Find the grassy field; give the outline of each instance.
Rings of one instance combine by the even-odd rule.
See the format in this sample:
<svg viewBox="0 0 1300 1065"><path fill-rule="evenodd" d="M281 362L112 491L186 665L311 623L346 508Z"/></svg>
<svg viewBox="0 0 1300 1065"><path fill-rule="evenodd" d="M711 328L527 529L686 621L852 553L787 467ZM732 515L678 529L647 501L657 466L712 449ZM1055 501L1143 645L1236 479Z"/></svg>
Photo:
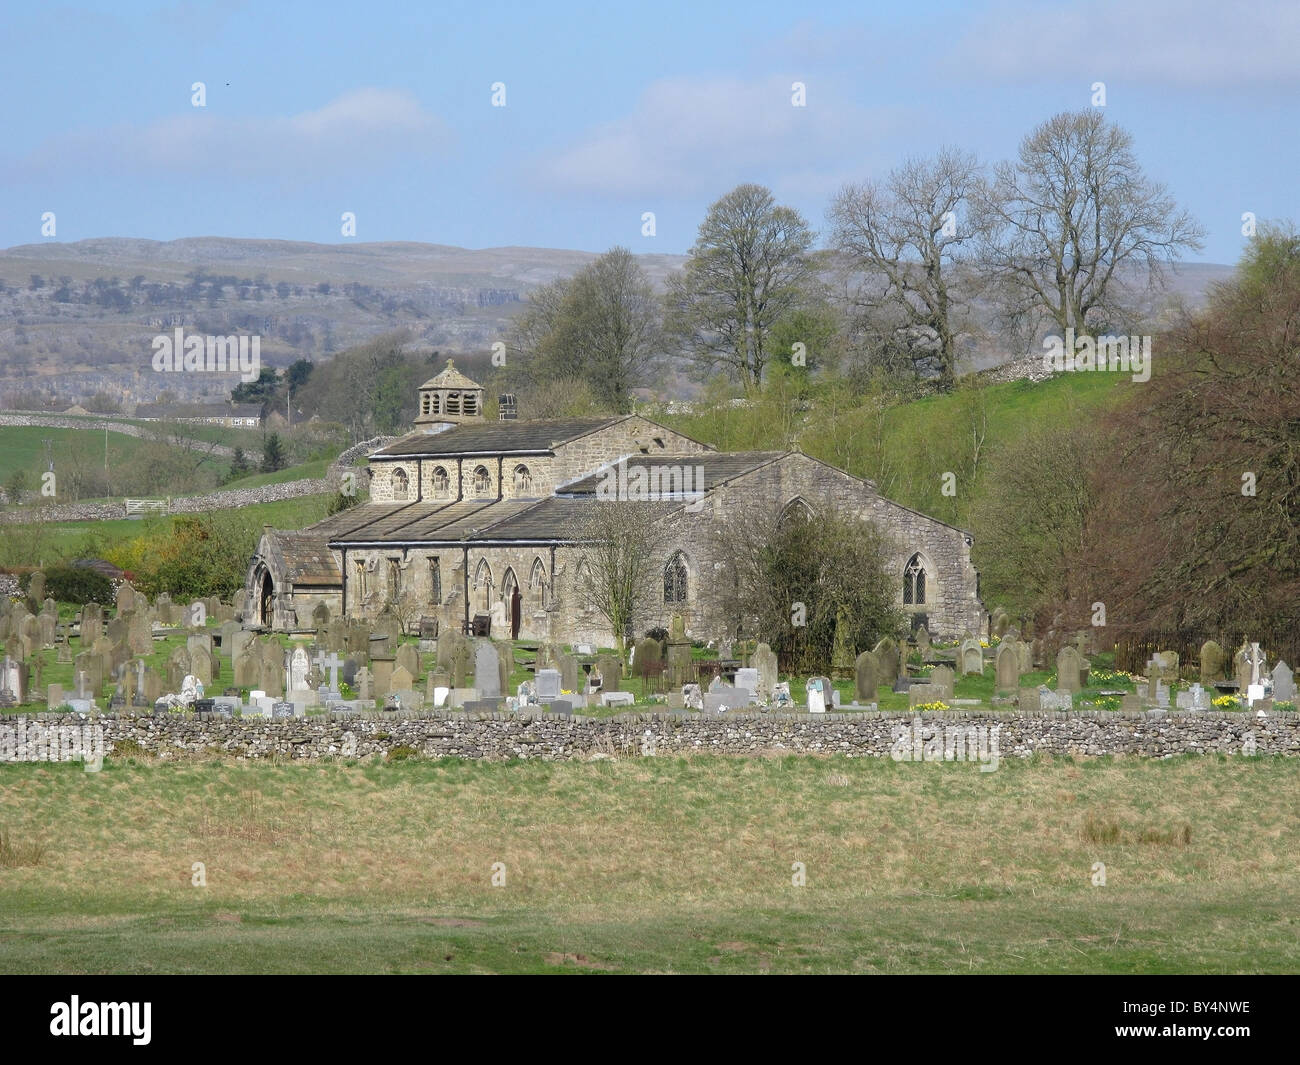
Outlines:
<svg viewBox="0 0 1300 1065"><path fill-rule="evenodd" d="M17 526L0 525L0 557L12 556L13 564L47 565L56 560L98 556L115 544L142 536L161 523L171 521L163 516L137 519L48 523L42 526L31 525ZM286 529L301 528L323 518L333 497L328 493L239 508L239 513L248 519L248 528L259 530L263 523ZM250 533L248 543L250 554L256 545L256 533ZM33 539L37 541L28 549L23 546Z"/></svg>
<svg viewBox="0 0 1300 1065"><path fill-rule="evenodd" d="M966 765L792 757L776 758L636 758L574 763L418 761L396 763L234 764L211 760L157 763L110 757L97 776L72 765L6 765L0 770L0 971L29 973L360 972L1086 973L1279 972L1300 968L1300 787L1293 762L1284 759L1004 760L995 774ZM795 861L806 865L806 887L791 884ZM491 886L492 866L504 862L506 885ZM1095 862L1106 864L1106 885L1091 884ZM205 864L206 887L192 885L196 862Z"/></svg>

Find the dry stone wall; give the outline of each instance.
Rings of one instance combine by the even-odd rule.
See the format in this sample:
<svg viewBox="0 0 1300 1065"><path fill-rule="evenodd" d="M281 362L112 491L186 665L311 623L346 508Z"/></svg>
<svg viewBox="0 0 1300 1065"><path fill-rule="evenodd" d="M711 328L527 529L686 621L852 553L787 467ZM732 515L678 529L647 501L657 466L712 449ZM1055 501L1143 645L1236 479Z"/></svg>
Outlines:
<svg viewBox="0 0 1300 1065"><path fill-rule="evenodd" d="M774 752L859 757L889 757L899 734L919 721L923 734L955 727L998 726L998 757L1119 755L1162 758L1185 754L1236 755L1247 753L1300 757L1300 714L1274 714L1263 720L1238 713L1153 714L1065 712L1030 715L1010 711L908 715L892 713L707 715L684 713L625 714L605 719L535 714L433 712L419 715L377 714L316 716L274 721L262 719L200 719L192 715L127 716L101 715L94 721L104 729L104 749L120 743L134 744L152 754L171 757L213 751L235 758L315 759L329 757L364 757L410 747L423 756L496 760L523 758L554 760L585 759L597 755L676 755L692 753L751 756ZM13 737L22 721L29 752L36 726L49 731L91 723L76 713L0 716L0 762L14 759Z"/></svg>

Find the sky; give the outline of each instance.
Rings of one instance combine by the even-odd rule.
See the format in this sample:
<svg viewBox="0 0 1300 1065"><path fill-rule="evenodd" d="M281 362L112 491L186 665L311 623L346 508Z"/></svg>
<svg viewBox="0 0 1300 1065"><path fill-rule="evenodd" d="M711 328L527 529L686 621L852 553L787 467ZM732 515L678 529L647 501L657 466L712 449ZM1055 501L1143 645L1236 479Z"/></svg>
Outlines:
<svg viewBox="0 0 1300 1065"><path fill-rule="evenodd" d="M70 6L6 1L0 9L0 91L6 118L0 144L0 246L114 236L159 239L212 235L323 242L417 241L477 248L519 245L599 251L621 244L638 253L687 251L710 204L742 181L764 184L824 234L827 202L842 184L882 177L902 162L952 144L991 162L1012 158L1022 137L1056 112L1094 107L1095 83L1104 83L1106 116L1132 133L1139 162L1206 228L1205 247L1191 261L1235 263L1243 247L1242 215L1299 221L1300 2L1105 0L1090 3L790 2L516 3L365 2L111 2ZM54 212L54 236L42 235L45 212ZM355 235L343 235L345 211L355 216ZM205 107L194 106L195 82L203 82Z"/></svg>

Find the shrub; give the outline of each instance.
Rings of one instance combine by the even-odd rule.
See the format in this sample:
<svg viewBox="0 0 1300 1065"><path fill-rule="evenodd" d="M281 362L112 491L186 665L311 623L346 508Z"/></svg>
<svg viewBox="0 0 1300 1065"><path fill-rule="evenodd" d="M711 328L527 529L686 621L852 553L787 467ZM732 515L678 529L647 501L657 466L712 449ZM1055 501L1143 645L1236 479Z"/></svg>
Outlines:
<svg viewBox="0 0 1300 1065"><path fill-rule="evenodd" d="M414 747L407 745L400 745L390 749L387 754L387 760L390 762L398 762L412 759L416 757L418 753Z"/></svg>
<svg viewBox="0 0 1300 1065"><path fill-rule="evenodd" d="M82 605L92 602L107 604L113 601L114 592L112 582L105 576L97 571L82 567L59 565L44 569L46 594L58 601Z"/></svg>

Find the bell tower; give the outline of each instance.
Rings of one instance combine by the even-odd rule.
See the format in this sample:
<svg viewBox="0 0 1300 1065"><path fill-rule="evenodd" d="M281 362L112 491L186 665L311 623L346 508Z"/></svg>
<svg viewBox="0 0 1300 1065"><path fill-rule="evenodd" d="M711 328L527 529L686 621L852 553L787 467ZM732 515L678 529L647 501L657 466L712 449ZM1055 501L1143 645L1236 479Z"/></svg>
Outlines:
<svg viewBox="0 0 1300 1065"><path fill-rule="evenodd" d="M427 431L435 431L455 425L484 421L483 410L484 388L454 369L453 360L449 358L443 371L419 387L419 413L415 421L416 426Z"/></svg>

